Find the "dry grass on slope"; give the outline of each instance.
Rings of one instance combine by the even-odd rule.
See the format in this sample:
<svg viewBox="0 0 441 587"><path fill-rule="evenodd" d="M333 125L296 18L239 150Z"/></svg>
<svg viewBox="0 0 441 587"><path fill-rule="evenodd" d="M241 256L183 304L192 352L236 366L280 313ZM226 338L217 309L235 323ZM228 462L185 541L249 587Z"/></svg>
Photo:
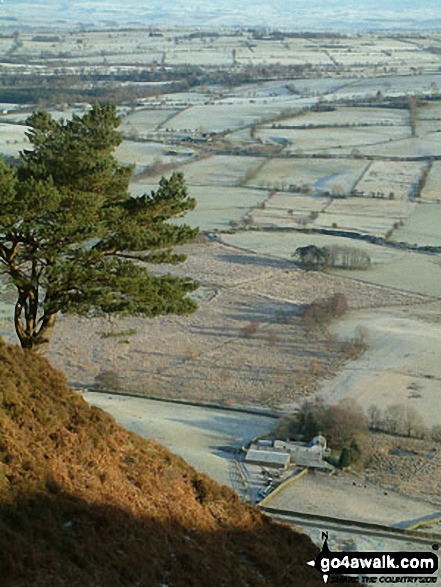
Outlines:
<svg viewBox="0 0 441 587"><path fill-rule="evenodd" d="M0 342L0 574L2 587L117 587L122 586L157 587L280 586L293 585L305 587L323 584L320 575L305 565L319 550L305 537L260 515L259 511L241 503L233 492L196 472L182 460L154 442L144 440L118 426L112 418L67 389L64 377L39 356Z"/></svg>

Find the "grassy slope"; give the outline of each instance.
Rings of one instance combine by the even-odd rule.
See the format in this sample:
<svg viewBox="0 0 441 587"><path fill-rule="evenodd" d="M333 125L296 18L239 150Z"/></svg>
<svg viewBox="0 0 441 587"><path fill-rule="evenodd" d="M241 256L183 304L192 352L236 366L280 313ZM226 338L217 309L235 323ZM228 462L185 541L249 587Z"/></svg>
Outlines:
<svg viewBox="0 0 441 587"><path fill-rule="evenodd" d="M319 551L307 538L262 516L257 510L240 503L232 491L197 473L182 460L154 442L144 440L118 426L111 417L67 389L64 377L40 357L0 341L0 574L2 587L72 587L167 586L171 587L270 586L318 586L323 584L320 574L305 565Z"/></svg>

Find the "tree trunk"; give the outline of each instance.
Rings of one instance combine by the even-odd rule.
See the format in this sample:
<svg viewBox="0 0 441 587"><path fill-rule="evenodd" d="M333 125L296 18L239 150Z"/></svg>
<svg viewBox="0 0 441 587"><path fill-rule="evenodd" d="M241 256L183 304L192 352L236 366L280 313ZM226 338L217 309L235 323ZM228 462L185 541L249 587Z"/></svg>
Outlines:
<svg viewBox="0 0 441 587"><path fill-rule="evenodd" d="M15 306L14 320L16 333L19 339L22 348L31 349L39 353L44 353L51 339L55 325L57 313L45 313L38 321L37 316L37 306L32 298L32 295L22 293L19 298Z"/></svg>

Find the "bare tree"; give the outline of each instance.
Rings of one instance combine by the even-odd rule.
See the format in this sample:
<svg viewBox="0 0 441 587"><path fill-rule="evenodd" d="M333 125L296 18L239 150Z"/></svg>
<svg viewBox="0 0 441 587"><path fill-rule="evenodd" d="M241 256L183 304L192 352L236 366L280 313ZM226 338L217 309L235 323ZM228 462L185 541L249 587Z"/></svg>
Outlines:
<svg viewBox="0 0 441 587"><path fill-rule="evenodd" d="M372 430L380 429L382 422L383 415L381 410L378 405L372 404L367 411L367 415L369 419L369 425Z"/></svg>

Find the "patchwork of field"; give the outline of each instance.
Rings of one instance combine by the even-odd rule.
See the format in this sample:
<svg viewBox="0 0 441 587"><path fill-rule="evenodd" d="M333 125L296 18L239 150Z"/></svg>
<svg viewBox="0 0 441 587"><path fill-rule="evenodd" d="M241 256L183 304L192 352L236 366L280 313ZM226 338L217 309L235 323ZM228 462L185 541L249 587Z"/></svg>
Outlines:
<svg viewBox="0 0 441 587"><path fill-rule="evenodd" d="M197 208L179 221L188 223L237 248L211 244L196 250L201 259L166 269L202 280L201 310L192 317L168 317L150 322L137 319L119 322L122 331L139 330L139 334L101 339L98 331L111 327L104 321L91 325L62 319L69 341L59 336L51 356L66 368L72 381L92 383L101 370L117 370L126 385L138 391L232 402L272 404L294 401L312 391L312 371L333 375L344 361L333 341L304 331L297 321L282 324L275 316L298 313L301 304L330 293L345 292L353 309L373 305L418 303L424 295L441 296L441 257L337 236L302 232L298 229L345 230L423 245L441 245L440 209L441 162L432 159L441 155L440 57L433 50L441 47L439 35L284 36L279 37L252 30L212 32L152 28L134 33L121 30L61 32L40 36L23 30L11 56L13 37L0 39L1 73L32 78L57 79L57 90L73 77L75 92L84 91L82 101L55 104L51 95L50 109L55 119L87 111L93 76L99 76L99 89L122 90L118 111L123 119L120 127L126 138L115 153L121 162L135 164L137 174L129 189L135 196L155 190L162 174L169 176L173 169L184 171L190 195L197 199ZM296 268L291 257L297 247L311 244L352 246L368 253L372 261L371 270L320 274L304 273ZM0 152L15 154L26 146L23 123L31 108L0 117ZM12 110L22 98L12 82L9 88ZM258 321L257 331L247 339L243 329ZM421 348L417 344L414 350L416 366ZM398 394L401 374L392 385ZM0 308L0 319L9 308L7 304ZM424 185L424 171L433 164ZM409 96L416 96L414 111ZM395 321L389 332L401 326Z"/></svg>
<svg viewBox="0 0 441 587"><path fill-rule="evenodd" d="M428 164L416 162L406 162L376 161L371 164L366 172L354 188L353 192L362 195L367 195L387 197L401 199L409 199L415 195L423 169Z"/></svg>
<svg viewBox="0 0 441 587"><path fill-rule="evenodd" d="M251 217L253 226L259 226L293 227L310 223L316 215L327 207L330 202L329 198L303 196L298 194L271 193L270 197L258 206L252 210Z"/></svg>
<svg viewBox="0 0 441 587"><path fill-rule="evenodd" d="M274 158L266 163L248 183L249 186L266 187L277 189L284 189L294 186L298 190L302 189L314 194L334 193L338 194L351 192L368 165L365 161L359 160L314 159L280 158Z"/></svg>
<svg viewBox="0 0 441 587"><path fill-rule="evenodd" d="M406 201L354 197L344 198L326 198L312 197L275 193L265 202L263 207L259 206L252 211L253 226L268 227L268 226L297 228L301 225L306 227L339 229L385 237L388 232L396 228L410 215L416 204Z"/></svg>
<svg viewBox="0 0 441 587"><path fill-rule="evenodd" d="M377 200L372 198L357 198L334 199L324 212L318 215L314 222L314 226L324 228L330 228L354 231L364 234L370 234L384 237L410 214L414 204L404 201Z"/></svg>

